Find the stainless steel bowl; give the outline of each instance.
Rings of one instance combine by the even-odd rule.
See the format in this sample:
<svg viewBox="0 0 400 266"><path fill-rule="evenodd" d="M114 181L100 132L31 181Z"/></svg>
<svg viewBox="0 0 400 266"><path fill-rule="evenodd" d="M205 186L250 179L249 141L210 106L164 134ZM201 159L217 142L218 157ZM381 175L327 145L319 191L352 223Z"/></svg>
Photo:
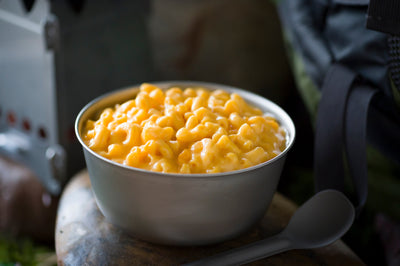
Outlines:
<svg viewBox="0 0 400 266"><path fill-rule="evenodd" d="M82 145L93 191L99 208L109 222L124 229L136 237L154 243L173 245L203 245L219 242L233 238L248 230L263 217L271 201L279 180L287 153L292 147L295 137L295 127L290 117L280 107L268 100L250 92L231 87L216 84L200 82L172 81L174 82L153 83L162 88L168 88L172 86L186 87L197 86L212 89L222 89L240 94L247 102L274 116L287 133L286 149L278 156L268 161L246 169L236 171L214 174L171 174L148 171L119 164L102 157L88 148L81 139L81 135L84 123L89 119L94 119L104 108L109 107L135 97L138 91L138 86L113 92L100 97L87 104L79 114L76 120L75 128L78 139Z"/></svg>

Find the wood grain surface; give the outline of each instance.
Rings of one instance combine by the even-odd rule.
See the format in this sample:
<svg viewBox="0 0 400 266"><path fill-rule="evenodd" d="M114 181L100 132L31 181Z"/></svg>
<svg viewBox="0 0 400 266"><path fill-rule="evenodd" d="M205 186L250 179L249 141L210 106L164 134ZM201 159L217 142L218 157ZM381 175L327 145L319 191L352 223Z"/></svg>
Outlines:
<svg viewBox="0 0 400 266"><path fill-rule="evenodd" d="M82 171L72 178L62 195L59 206L57 216L55 237L56 243L56 251L59 265L177 265L195 260L259 240L277 233L285 227L297 206L279 193L275 193L273 200L266 214L260 223L245 234L238 238L223 243L200 247L172 247L153 244L133 238L122 230L107 222L97 206L91 190L90 180L86 171ZM288 251L250 264L248 265L365 265L362 261L340 240L328 246L316 249Z"/></svg>

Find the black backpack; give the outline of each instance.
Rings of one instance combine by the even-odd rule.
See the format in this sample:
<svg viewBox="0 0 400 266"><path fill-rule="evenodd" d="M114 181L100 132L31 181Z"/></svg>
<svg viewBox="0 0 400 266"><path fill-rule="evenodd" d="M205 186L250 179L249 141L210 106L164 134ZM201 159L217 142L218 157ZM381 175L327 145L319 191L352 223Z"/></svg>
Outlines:
<svg viewBox="0 0 400 266"><path fill-rule="evenodd" d="M281 0L276 2L283 29L283 35L298 88L311 115L315 130L314 161L314 173L315 187L317 191L329 188L337 189L348 194L359 212L365 204L369 187L374 186L373 191L377 195L387 193L395 202L382 203L378 208L386 208L400 220L400 173L398 167L400 163L400 0ZM386 187L381 185L379 180L368 179L369 170L375 159L368 155L370 150L379 152L393 170ZM350 191L345 180L346 173L351 177L352 185Z"/></svg>

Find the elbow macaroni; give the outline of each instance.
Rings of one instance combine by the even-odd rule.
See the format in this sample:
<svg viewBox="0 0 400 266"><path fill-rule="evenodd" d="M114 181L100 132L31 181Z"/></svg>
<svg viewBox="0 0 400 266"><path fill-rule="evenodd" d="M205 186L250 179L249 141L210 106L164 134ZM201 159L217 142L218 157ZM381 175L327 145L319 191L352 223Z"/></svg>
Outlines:
<svg viewBox="0 0 400 266"><path fill-rule="evenodd" d="M113 108L105 108L97 121L87 120L83 135L83 139L88 147L102 156L122 164L147 170L170 173L214 173L231 171L246 168L267 161L282 152L285 148L285 132L272 117L264 116L260 110L249 105L237 94L219 90L211 91L201 88L171 88L165 91L151 84L142 84L136 98L117 105Z"/></svg>

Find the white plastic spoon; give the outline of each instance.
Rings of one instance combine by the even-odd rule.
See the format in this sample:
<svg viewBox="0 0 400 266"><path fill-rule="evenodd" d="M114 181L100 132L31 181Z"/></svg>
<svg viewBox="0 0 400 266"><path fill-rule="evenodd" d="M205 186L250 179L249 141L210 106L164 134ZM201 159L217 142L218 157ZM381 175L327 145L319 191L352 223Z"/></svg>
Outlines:
<svg viewBox="0 0 400 266"><path fill-rule="evenodd" d="M351 226L354 220L355 214L354 208L351 202L341 192L334 190L325 190L316 194L302 205L294 214L286 227L281 233L266 239L262 240L203 259L185 264L183 266L196 266L200 265L215 266L240 265L264 258L275 254L294 249L307 249L327 246L343 236Z"/></svg>

